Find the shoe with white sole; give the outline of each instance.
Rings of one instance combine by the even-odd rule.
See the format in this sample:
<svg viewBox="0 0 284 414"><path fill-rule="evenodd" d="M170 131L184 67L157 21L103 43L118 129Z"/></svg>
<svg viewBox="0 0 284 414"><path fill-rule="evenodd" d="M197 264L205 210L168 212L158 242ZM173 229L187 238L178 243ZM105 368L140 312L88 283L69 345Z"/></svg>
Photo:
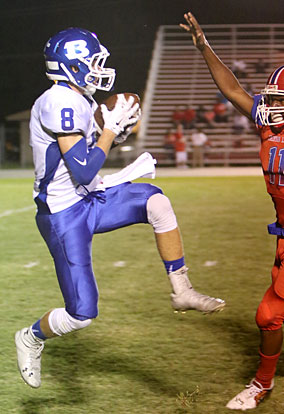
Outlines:
<svg viewBox="0 0 284 414"><path fill-rule="evenodd" d="M172 307L177 311L184 312L188 310L196 310L205 313L211 313L221 311L226 305L224 300L218 298L214 298L206 295L201 294L194 290L188 278L187 273L187 269L185 265L183 267L173 272L169 273L169 278L172 286L173 292L171 295Z"/></svg>
<svg viewBox="0 0 284 414"><path fill-rule="evenodd" d="M233 399L229 401L226 407L233 410L241 410L243 411L256 408L262 400L268 396L272 390L274 385L273 379L270 388L264 388L260 383L253 379L246 387L243 391L236 395Z"/></svg>
<svg viewBox="0 0 284 414"><path fill-rule="evenodd" d="M41 354L44 347L44 342L39 339L35 337L30 328L25 328L15 333L15 341L17 353L18 363L18 367L22 377L27 384L34 388L40 387L41 383Z"/></svg>

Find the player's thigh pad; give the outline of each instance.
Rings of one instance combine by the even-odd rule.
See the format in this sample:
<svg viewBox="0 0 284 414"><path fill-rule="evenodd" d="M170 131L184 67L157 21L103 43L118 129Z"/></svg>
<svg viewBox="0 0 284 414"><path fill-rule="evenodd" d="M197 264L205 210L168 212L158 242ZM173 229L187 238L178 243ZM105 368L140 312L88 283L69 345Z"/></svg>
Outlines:
<svg viewBox="0 0 284 414"><path fill-rule="evenodd" d="M162 233L170 231L177 227L177 220L169 199L165 195L158 193L153 195L148 199L147 206L147 212L148 222L153 226L155 233Z"/></svg>
<svg viewBox="0 0 284 414"><path fill-rule="evenodd" d="M59 283L65 302L67 312L71 315L79 319L93 318L97 316L98 312L97 304L98 302L98 291L92 268L91 253L91 246L92 234L88 225L88 219L91 215L92 203L79 202L73 206L61 212L50 215L37 215L37 222L39 229L49 248L54 260L57 275Z"/></svg>
<svg viewBox="0 0 284 414"><path fill-rule="evenodd" d="M56 308L50 312L48 319L49 325L52 332L57 335L60 336L76 330L82 329L86 327L91 324L91 319L79 320L73 317L63 308Z"/></svg>
<svg viewBox="0 0 284 414"><path fill-rule="evenodd" d="M162 193L161 189L153 185L145 183L131 183L129 182L106 189L104 202L96 201L97 209L94 226L94 233L101 233L138 223L148 223L147 212L146 207L147 201L153 194Z"/></svg>
<svg viewBox="0 0 284 414"><path fill-rule="evenodd" d="M257 310L256 317L256 322L258 327L262 330L275 330L280 329L283 323L284 317L284 300L276 294L272 285L266 292Z"/></svg>

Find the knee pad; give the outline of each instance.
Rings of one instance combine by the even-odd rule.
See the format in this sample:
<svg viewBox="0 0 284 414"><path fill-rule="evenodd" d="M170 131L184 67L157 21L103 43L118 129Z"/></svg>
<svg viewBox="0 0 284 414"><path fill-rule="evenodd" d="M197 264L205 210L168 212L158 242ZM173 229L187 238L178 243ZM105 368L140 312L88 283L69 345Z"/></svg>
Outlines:
<svg viewBox="0 0 284 414"><path fill-rule="evenodd" d="M177 220L169 199L164 195L160 193L156 193L149 198L147 202L147 217L148 221L153 227L155 233L162 233L167 232L173 230L177 227Z"/></svg>
<svg viewBox="0 0 284 414"><path fill-rule="evenodd" d="M52 332L57 335L60 336L67 333L87 327L91 323L92 319L80 320L73 317L69 314L67 312L64 308L57 308L52 310L48 318L49 325Z"/></svg>

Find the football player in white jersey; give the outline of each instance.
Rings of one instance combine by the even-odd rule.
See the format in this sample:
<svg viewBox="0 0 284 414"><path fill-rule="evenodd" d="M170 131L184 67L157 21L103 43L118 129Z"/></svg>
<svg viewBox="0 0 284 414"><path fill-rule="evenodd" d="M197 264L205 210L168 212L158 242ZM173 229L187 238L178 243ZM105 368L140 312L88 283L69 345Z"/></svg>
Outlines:
<svg viewBox="0 0 284 414"><path fill-rule="evenodd" d="M109 53L94 33L78 28L69 28L51 37L45 47L46 76L56 83L37 99L32 109L30 125L30 143L32 147L35 169L34 199L37 205L36 222L54 260L56 272L66 307L53 309L29 327L19 330L15 336L19 370L26 383L35 388L41 385L41 353L46 339L86 327L97 316L98 291L92 268L91 245L93 235L137 223L150 223L154 229L158 251L164 263L172 288L172 306L176 311L193 309L206 313L222 310L226 302L196 292L188 280L181 237L170 201L158 187L148 184L129 182L129 176L119 185L104 185L104 181L98 174L114 141L125 139L131 128L137 121L140 115L138 104L134 105L133 98L126 99L121 93L112 112L102 105L104 129L96 142L95 135L94 112L98 105L92 97L97 89L110 91L115 79L115 70L104 66Z"/></svg>

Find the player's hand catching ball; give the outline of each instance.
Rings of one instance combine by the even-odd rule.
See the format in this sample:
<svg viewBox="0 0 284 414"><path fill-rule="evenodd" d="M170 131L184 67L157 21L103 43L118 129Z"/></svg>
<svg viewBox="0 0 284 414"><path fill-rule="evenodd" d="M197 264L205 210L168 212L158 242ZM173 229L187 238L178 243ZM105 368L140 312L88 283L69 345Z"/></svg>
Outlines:
<svg viewBox="0 0 284 414"><path fill-rule="evenodd" d="M101 111L104 122L104 127L114 132L117 136L126 130L125 129L135 124L139 118L137 115L139 111L139 103L134 103L134 97L130 96L127 100L123 94L118 94L117 100L113 109L109 110L105 104L101 104Z"/></svg>

